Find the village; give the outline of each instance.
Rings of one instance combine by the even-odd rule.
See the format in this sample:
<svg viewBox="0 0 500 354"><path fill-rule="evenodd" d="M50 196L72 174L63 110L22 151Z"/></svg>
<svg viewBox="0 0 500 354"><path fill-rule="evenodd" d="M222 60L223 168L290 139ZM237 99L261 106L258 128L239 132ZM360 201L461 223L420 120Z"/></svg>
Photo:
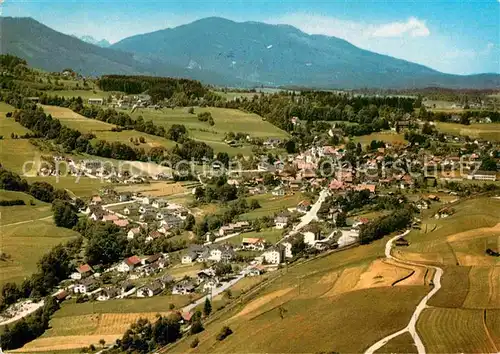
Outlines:
<svg viewBox="0 0 500 354"><path fill-rule="evenodd" d="M333 177L323 177L317 173L325 158L342 159L349 150L344 146L314 146L304 153L269 162L264 159L255 166L257 171L229 175L225 183L236 188L243 196L266 195L270 198L279 198L297 193L307 193L311 198L305 198L295 205L278 211L271 217L272 228L283 231L277 243L258 237L245 237L245 233L255 232L254 222L236 219L192 240L181 250L172 254L161 252L149 255L134 255L98 272L87 264L79 265L69 280L61 284L57 297L60 301L69 296L76 296L79 301L105 301L127 297L149 297L161 294L180 294L196 298L221 293L241 278L271 272L294 260L294 251L319 253L358 244L360 226L369 222L367 218L354 216L347 222L339 223L339 214L344 213L342 207L325 201L349 193L365 193L368 199L413 192L424 184L434 183L437 178L452 181L460 179L487 181L496 181L496 174L476 169L480 163L479 154L472 152L463 158L456 156L423 156L409 152L404 146L387 144L363 155L364 164L356 168L342 167L333 172ZM174 203L164 198L129 192L118 193L111 188L105 188L100 195L93 195L82 212L93 222L112 223L124 231L129 241L139 239L146 244L162 238L168 239L178 233L194 215L188 206ZM411 161L412 166L422 165L429 175L413 177L411 173L396 168L380 169L389 156L394 160ZM417 210L426 210L434 203L439 203L439 197L430 193L425 197L413 197L414 205ZM84 161L79 165L86 178L100 177L99 162ZM169 274L170 270L198 264L202 266L188 276L176 277ZM435 218L445 218L453 214L453 207L444 206L435 213ZM209 176L197 176L202 183L195 183L189 193L194 196L197 188L203 188L210 180ZM148 176L133 183L159 183L159 176ZM454 177L454 173L463 168L472 171L463 177ZM404 238L398 240L397 246L408 245ZM226 242L238 236L242 243ZM249 258L240 255L249 251L253 255ZM419 218L412 223L415 228L419 227ZM441 190L453 197L456 192ZM297 238L304 247L297 246ZM481 150L481 143L475 142Z"/></svg>

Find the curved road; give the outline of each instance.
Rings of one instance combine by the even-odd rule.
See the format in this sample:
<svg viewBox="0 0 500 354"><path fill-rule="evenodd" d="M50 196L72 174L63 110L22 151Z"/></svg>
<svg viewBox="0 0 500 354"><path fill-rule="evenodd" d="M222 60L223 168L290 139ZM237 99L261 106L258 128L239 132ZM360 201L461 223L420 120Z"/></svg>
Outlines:
<svg viewBox="0 0 500 354"><path fill-rule="evenodd" d="M322 204L325 200L329 193L328 189L323 189L320 193L317 201L314 203L309 211L301 217L301 221L296 225L295 225L291 231L280 239L277 243L278 244L284 241L291 236L295 235L303 228L307 225L314 220L318 220L317 213L321 207Z"/></svg>
<svg viewBox="0 0 500 354"><path fill-rule="evenodd" d="M418 304L407 326L401 330L383 338L368 348L365 352L365 354L371 354L383 347L388 342L392 339L404 333L409 332L414 341L419 354L425 354L426 352L425 348L417 332L416 325L418 319L423 310L428 307L427 304L428 300L441 288L441 279L443 272L442 268L424 265L427 267L435 269L435 273L433 279L433 288ZM386 257L400 263L408 265L419 266L423 265L399 259L391 255L392 246L394 241L407 235L410 231L409 229L403 233L392 238L386 243L385 252Z"/></svg>

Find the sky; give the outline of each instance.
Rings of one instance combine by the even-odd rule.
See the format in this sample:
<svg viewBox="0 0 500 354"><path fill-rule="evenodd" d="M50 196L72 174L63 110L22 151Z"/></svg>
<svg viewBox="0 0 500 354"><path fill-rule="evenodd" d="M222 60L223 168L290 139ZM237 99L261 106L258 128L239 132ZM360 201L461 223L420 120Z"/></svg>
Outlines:
<svg viewBox="0 0 500 354"><path fill-rule="evenodd" d="M3 16L29 16L60 32L78 35L90 35L97 39L106 39L112 43L132 35L182 25L204 17L218 16L237 21L258 21L273 24L290 24L309 34L322 34L342 38L361 48L422 64L443 72L457 74L468 74L488 72L500 73L500 0L323 0L135 0L0 0L0 10Z"/></svg>

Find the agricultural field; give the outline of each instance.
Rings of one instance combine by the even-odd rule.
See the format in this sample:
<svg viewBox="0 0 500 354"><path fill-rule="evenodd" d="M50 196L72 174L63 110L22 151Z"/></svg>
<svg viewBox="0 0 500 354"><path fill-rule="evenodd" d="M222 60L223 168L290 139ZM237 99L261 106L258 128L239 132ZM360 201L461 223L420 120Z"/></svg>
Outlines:
<svg viewBox="0 0 500 354"><path fill-rule="evenodd" d="M469 274L469 282L471 291L468 292L463 305L464 308L500 309L500 266L490 267L483 267L471 267Z"/></svg>
<svg viewBox="0 0 500 354"><path fill-rule="evenodd" d="M23 135L31 131L25 128L15 121L12 117L7 118L5 113L12 112L16 109L15 108L3 102L0 102L0 133L3 137L3 139L11 139L11 134Z"/></svg>
<svg viewBox="0 0 500 354"><path fill-rule="evenodd" d="M27 139L11 139L10 135L0 140L0 160L3 167L19 174L35 175L40 165L42 153Z"/></svg>
<svg viewBox="0 0 500 354"><path fill-rule="evenodd" d="M422 214L422 224L420 230L412 230L407 238L411 245L403 250L399 249L396 254L403 259L418 261L436 262L449 265L487 265L498 264L498 260L486 255L485 251L488 245L494 245L496 237L500 235L500 221L498 217L500 213L500 199L488 197L482 197L463 201L449 206L456 210L454 214L444 219L433 219L435 208L425 210Z"/></svg>
<svg viewBox="0 0 500 354"><path fill-rule="evenodd" d="M64 318L94 314L117 313L122 313L153 312L153 313L168 312L170 304L175 305L176 310L188 304L189 304L189 297L182 295L163 295L149 298L113 299L112 301L77 303L70 301L62 304L61 309L54 314L53 318Z"/></svg>
<svg viewBox="0 0 500 354"><path fill-rule="evenodd" d="M40 201L25 193L12 191L0 190L0 200L4 201L15 200L23 200L26 205L6 206L0 206L0 228L14 223L45 218L52 215L50 204Z"/></svg>
<svg viewBox="0 0 500 354"><path fill-rule="evenodd" d="M0 284L7 282L20 282L26 277L30 276L37 268L37 262L43 255L53 247L61 243L71 240L79 235L77 232L68 229L56 227L53 222L51 215L41 219L29 220L12 224L4 225L0 226L0 239L1 251L8 255L6 260L0 261Z"/></svg>
<svg viewBox="0 0 500 354"><path fill-rule="evenodd" d="M422 316L417 323L417 327L427 351L433 353L448 353L452 352L471 353L479 353L498 352L496 346L499 343L494 343L489 332L493 330L486 325L483 320L484 314L483 310L460 309L438 308L432 308L423 310ZM493 316L498 315L499 310L490 314Z"/></svg>
<svg viewBox="0 0 500 354"><path fill-rule="evenodd" d="M115 190L120 193L127 192L136 193L140 193L144 195L158 197L164 197L173 195L186 194L190 194L191 190L185 186L191 185L189 183L169 182L152 182L147 184L125 185L115 187Z"/></svg>
<svg viewBox="0 0 500 354"><path fill-rule="evenodd" d="M92 133L96 135L96 139L103 140L110 142L118 142L125 143L133 147L140 148L147 150L153 147L161 146L167 148L171 148L175 146L175 142L167 139L132 130L124 130L120 132L115 132L110 130L116 126L114 125L94 119L87 118L76 113L67 108L52 106L42 106L46 114L50 114L55 118L59 119L62 124L70 128L75 129L83 133ZM137 145L129 140L132 139L136 140L141 137L145 138L145 143L140 143Z"/></svg>
<svg viewBox="0 0 500 354"><path fill-rule="evenodd" d="M198 336L200 344L194 351L199 353L214 351L223 353L246 352L269 352L310 352L312 347L321 353L333 350L341 352L360 352L379 338L403 327L411 316L412 308L425 293L423 287L407 287L398 289L382 288L351 292L332 298L316 298L302 299L297 296L297 289L270 294L247 305L252 307L248 312L243 307L243 311L223 323L230 326L234 333L222 342L217 342L214 337L223 325L214 323ZM188 352L188 340L173 348L174 352ZM374 303L383 303L385 306L373 306ZM334 328L336 335L331 335ZM298 330L297 326L301 328L308 330Z"/></svg>
<svg viewBox="0 0 500 354"><path fill-rule="evenodd" d="M247 301L239 299L240 305L209 324L204 332L199 335L200 345L193 351L198 352L262 352L264 347L266 352L310 352L312 347L316 351L361 352L378 339L405 326L410 317L415 305L428 290L428 286L418 281L413 285L389 286L380 286L380 281L391 283L409 271L390 264L382 267L376 259L383 255L384 240L379 240L369 245L342 251L280 270L281 276L276 277L265 287ZM229 325L234 333L222 342L216 342L215 336L223 325ZM192 350L188 347L192 339L189 337L171 348L171 352L187 352ZM331 335L332 328L337 332L336 336ZM373 306L374 302L385 306Z"/></svg>
<svg viewBox="0 0 500 354"><path fill-rule="evenodd" d="M98 178L94 178L96 179L86 177L64 176L59 177L53 176L49 176L45 177L41 176L35 177L26 177L27 183L39 182L44 181L49 183L54 186L54 188L62 189L66 189L73 196L84 198L89 197L97 193L100 189L105 188L111 186L111 184L102 181Z"/></svg>
<svg viewBox="0 0 500 354"><path fill-rule="evenodd" d="M392 144L405 144L408 142L404 139L404 135L402 134L391 131L384 131L382 132L374 133L367 135L353 137L353 141L356 143L360 142L363 147L370 144L372 140L383 141Z"/></svg>
<svg viewBox="0 0 500 354"><path fill-rule="evenodd" d="M103 302L90 302L84 303L66 302L62 304L61 309L54 314L50 322L50 328L39 338L25 345L19 352L36 352L41 351L78 349L93 344L98 348L100 339L104 339L107 343L111 343L122 336L130 324L141 318L148 318L153 322L157 314L169 314L170 306L174 305L175 309L179 309L188 304L190 300L189 296L175 295L168 296L157 296L153 298L119 299Z"/></svg>
<svg viewBox="0 0 500 354"><path fill-rule="evenodd" d="M375 353L381 353L379 354L388 353L418 353L414 343L413 339L409 333L407 332L391 340Z"/></svg>
<svg viewBox="0 0 500 354"><path fill-rule="evenodd" d="M146 109L140 109L130 115L134 118L141 116L146 120L150 120L156 124L165 127L166 130L174 124L182 124L188 129L190 137L196 140L202 141L213 147L215 152L226 152L231 155L236 155L240 153L244 155L252 155L251 145L245 145L238 147L231 147L224 142L225 135L230 132L236 133L240 132L253 137L264 138L287 138L288 134L265 120L256 114L248 113L233 109L217 108L200 108L196 107L193 114L188 113L188 108L180 108L156 110ZM211 126L207 123L198 120L197 113L210 112L216 125Z"/></svg>
<svg viewBox="0 0 500 354"><path fill-rule="evenodd" d="M82 90L76 89L74 90L59 90L45 91L46 94L52 96L58 96L68 98L76 97L80 97L84 100L88 100L90 98L101 98L105 100L111 96L112 92L108 92L97 90Z"/></svg>
<svg viewBox="0 0 500 354"><path fill-rule="evenodd" d="M461 308L470 291L478 291L479 289L471 290L469 281L470 271L470 267L456 266L448 266L443 268L444 273L441 280L442 287L429 301L429 306L452 308Z"/></svg>
<svg viewBox="0 0 500 354"><path fill-rule="evenodd" d="M436 128L440 131L447 134L468 136L472 138L481 138L487 140L496 141L500 141L500 123L487 123L481 124L477 123L468 125L464 125L457 123L435 122Z"/></svg>
<svg viewBox="0 0 500 354"><path fill-rule="evenodd" d="M251 200L257 200L261 207L257 209L253 210L241 215L239 219L247 220L251 220L259 218L264 216L268 216L272 217L276 213L283 211L287 209L296 207L299 202L306 199L302 193L298 192L291 195L279 196L274 196L271 194L265 194L253 196L246 199L249 204Z"/></svg>

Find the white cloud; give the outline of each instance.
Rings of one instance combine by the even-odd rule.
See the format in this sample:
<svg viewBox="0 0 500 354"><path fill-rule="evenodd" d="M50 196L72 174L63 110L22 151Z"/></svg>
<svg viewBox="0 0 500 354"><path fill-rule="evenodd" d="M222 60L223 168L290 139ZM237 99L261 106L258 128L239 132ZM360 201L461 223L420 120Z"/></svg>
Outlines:
<svg viewBox="0 0 500 354"><path fill-rule="evenodd" d="M430 32L425 23L425 22L411 16L406 22L394 22L382 25L375 29L372 34L375 37L401 37L405 35L409 35L411 37L426 37L430 35Z"/></svg>
<svg viewBox="0 0 500 354"><path fill-rule="evenodd" d="M314 14L302 13L291 13L278 18L266 21L265 22L277 24L289 24L296 27L309 34L321 34L343 38L354 43L359 42L364 39L398 37L403 38L410 37L426 37L430 35L430 31L427 26L425 21L412 17L404 22L391 22L383 24L374 24L363 22L359 22L344 20L338 18Z"/></svg>
<svg viewBox="0 0 500 354"><path fill-rule="evenodd" d="M467 49L455 49L448 51L443 54L446 59L458 59L456 58L465 59L473 59L490 55L495 48L495 44L489 41L484 48L479 50Z"/></svg>

